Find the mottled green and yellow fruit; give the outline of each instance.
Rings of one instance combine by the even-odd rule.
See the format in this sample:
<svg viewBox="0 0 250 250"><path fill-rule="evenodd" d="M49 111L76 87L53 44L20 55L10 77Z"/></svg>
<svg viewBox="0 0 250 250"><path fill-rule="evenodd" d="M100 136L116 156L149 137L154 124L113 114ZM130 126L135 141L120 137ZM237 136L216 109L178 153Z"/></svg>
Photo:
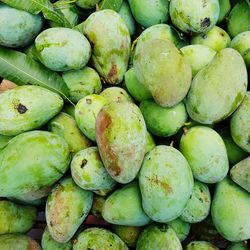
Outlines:
<svg viewBox="0 0 250 250"><path fill-rule="evenodd" d="M188 250L219 250L219 248L218 247L214 245L209 242L203 241L193 241L189 243L185 249Z"/></svg>
<svg viewBox="0 0 250 250"><path fill-rule="evenodd" d="M131 43L130 36L128 29L125 23L119 14L112 10L101 10L90 15L84 23L84 33L87 37L91 44L93 49L92 54L92 63L98 72L100 76L102 76L107 83L114 84L119 84L123 80L128 64L130 51L130 47Z"/></svg>
<svg viewBox="0 0 250 250"><path fill-rule="evenodd" d="M37 86L20 86L13 89L4 92L0 94L0 134L10 136L19 134L23 132L41 127L43 125L52 118L58 113L59 113L63 106L63 99L57 94L44 88Z"/></svg>
<svg viewBox="0 0 250 250"><path fill-rule="evenodd" d="M92 206L93 198L93 193L82 189L75 184L72 178L69 177L62 180L55 186L47 200L46 207L46 219L49 232L53 239L61 243L65 243L69 241L73 236L79 227L85 219L89 213Z"/></svg>
<svg viewBox="0 0 250 250"><path fill-rule="evenodd" d="M191 227L189 223L185 222L179 218L176 219L167 223L175 232L177 236L181 242L185 240L187 237L190 231L190 227Z"/></svg>
<svg viewBox="0 0 250 250"><path fill-rule="evenodd" d="M183 0L171 0L170 5L170 13L171 19L173 23L176 27L182 31L187 33L191 32L198 33L205 32L211 29L217 23L219 16L220 12L220 8L218 0L205 0L207 1L199 0L191 0L187 1Z"/></svg>
<svg viewBox="0 0 250 250"><path fill-rule="evenodd" d="M240 242L235 242L230 244L227 248L227 250L248 250L247 242L243 242L244 241Z"/></svg>
<svg viewBox="0 0 250 250"><path fill-rule="evenodd" d="M193 185L193 178L191 170L188 163L182 154L176 148L160 145L162 146L157 146L146 155L139 175L139 181L142 198L143 209L148 216L155 221L160 222L168 222L175 219L180 216L186 205L192 193Z"/></svg>
<svg viewBox="0 0 250 250"><path fill-rule="evenodd" d="M100 93L100 96L104 97L106 99L107 103L114 102L124 102L122 101L134 102L132 98L129 95L123 88L119 87L110 87L108 88L107 88Z"/></svg>
<svg viewBox="0 0 250 250"><path fill-rule="evenodd" d="M228 178L225 178L222 182L218 183L216 189L211 208L211 213L214 225L220 234L226 239L233 242L236 242L249 239L250 237L250 213L249 215L250 207L250 197L248 192L240 187Z"/></svg>
<svg viewBox="0 0 250 250"><path fill-rule="evenodd" d="M0 196L17 196L37 191L43 188L51 186L62 177L68 168L70 160L70 155L69 148L65 140L59 136L50 132L40 131L31 131L19 135L13 138L8 144L0 153L0 164L1 168L0 175L1 182L0 183Z"/></svg>
<svg viewBox="0 0 250 250"><path fill-rule="evenodd" d="M226 48L218 52L210 64L198 72L192 82L191 87L186 100L186 105L188 113L193 120L203 124L212 124L223 120L232 114L238 107L244 98L247 88L247 70L243 59L239 53L235 50L230 48Z"/></svg>
<svg viewBox="0 0 250 250"><path fill-rule="evenodd" d="M16 9L2 3L0 5L0 35L1 33L0 40L0 45L15 48L20 47L24 47L31 43L35 39L36 35L40 32L43 24L43 20L41 15L33 15L25 11L19 10Z"/></svg>
<svg viewBox="0 0 250 250"><path fill-rule="evenodd" d="M230 0L219 0L220 10L219 18L218 19L218 23L221 23L226 17L230 11L231 9L231 5Z"/></svg>
<svg viewBox="0 0 250 250"><path fill-rule="evenodd" d="M182 250L182 247L180 242L174 230L170 227L166 225L150 225L150 226L144 229L140 235L138 241L137 240L136 250L169 250L173 249L178 250Z"/></svg>
<svg viewBox="0 0 250 250"><path fill-rule="evenodd" d="M131 182L137 175L140 169L146 150L146 134L147 132L145 122L139 109L135 104L128 102L111 102L103 107L97 116L96 125L96 136L98 148L105 167L112 178L118 182L123 184Z"/></svg>
<svg viewBox="0 0 250 250"><path fill-rule="evenodd" d="M76 3L78 6L84 9L91 9L95 7L98 2L100 2L100 0L77 0Z"/></svg>
<svg viewBox="0 0 250 250"><path fill-rule="evenodd" d="M140 46L136 48L134 59L134 68L138 79L151 93L156 103L163 107L171 107L183 100L187 93L190 87L192 76L191 68L179 50L175 47L173 43L168 40L156 39L150 39L143 42Z"/></svg>
<svg viewBox="0 0 250 250"><path fill-rule="evenodd" d="M115 234L105 229L93 227L85 230L81 233L78 235L76 243L73 246L73 250L89 250L87 249L99 250L103 249L104 250L128 250L128 248L124 242Z"/></svg>

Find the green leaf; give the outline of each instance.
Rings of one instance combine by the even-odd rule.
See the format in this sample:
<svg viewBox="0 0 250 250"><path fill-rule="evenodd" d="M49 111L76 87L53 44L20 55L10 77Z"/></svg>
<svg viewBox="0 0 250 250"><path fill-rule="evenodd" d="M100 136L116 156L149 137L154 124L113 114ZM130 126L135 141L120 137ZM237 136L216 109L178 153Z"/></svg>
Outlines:
<svg viewBox="0 0 250 250"><path fill-rule="evenodd" d="M123 0L103 0L100 4L99 6L100 10L107 9L111 9L117 12L119 11L123 2Z"/></svg>
<svg viewBox="0 0 250 250"><path fill-rule="evenodd" d="M0 76L17 84L18 85L24 85L28 84L37 85L46 88L59 94L65 99L70 102L67 96L68 94L68 90L67 86L60 75L55 72L51 71L41 64L35 61L31 58L27 56L23 53L9 49L4 48L0 46Z"/></svg>

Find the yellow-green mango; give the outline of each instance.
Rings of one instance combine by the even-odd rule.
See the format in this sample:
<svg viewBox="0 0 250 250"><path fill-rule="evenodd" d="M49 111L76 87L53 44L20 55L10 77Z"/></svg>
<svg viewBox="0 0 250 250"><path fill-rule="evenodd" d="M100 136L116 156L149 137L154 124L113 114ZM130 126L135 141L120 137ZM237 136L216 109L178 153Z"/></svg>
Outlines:
<svg viewBox="0 0 250 250"><path fill-rule="evenodd" d="M184 221L179 218L176 219L171 221L167 223L175 232L177 236L181 242L185 240L187 237L190 231L191 226L190 225L190 224Z"/></svg>
<svg viewBox="0 0 250 250"><path fill-rule="evenodd" d="M239 53L235 50L230 48L226 48L218 52L210 64L199 71L192 81L191 87L186 100L186 106L189 116L196 121L203 124L212 124L225 119L233 113L238 107L244 98L247 88L247 70L243 59Z"/></svg>
<svg viewBox="0 0 250 250"><path fill-rule="evenodd" d="M133 100L127 92L123 88L119 87L110 87L108 88L107 88L100 93L100 96L104 97L107 101L107 103L114 102L119 102L124 101L133 102Z"/></svg>
<svg viewBox="0 0 250 250"><path fill-rule="evenodd" d="M219 248L211 243L210 242L202 241L193 241L191 242L187 245L185 249L188 250L219 250Z"/></svg>

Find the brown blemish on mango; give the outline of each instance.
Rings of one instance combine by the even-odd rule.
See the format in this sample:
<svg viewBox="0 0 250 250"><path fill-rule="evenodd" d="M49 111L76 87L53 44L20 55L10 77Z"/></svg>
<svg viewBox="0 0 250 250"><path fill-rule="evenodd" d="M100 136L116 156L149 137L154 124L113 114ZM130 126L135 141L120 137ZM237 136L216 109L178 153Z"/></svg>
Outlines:
<svg viewBox="0 0 250 250"><path fill-rule="evenodd" d="M160 188L164 190L166 194L172 193L173 191L171 187L166 183L158 179L158 176L154 175L156 176L154 176L151 178L147 177L147 178L153 185L157 184L155 185L160 186Z"/></svg>

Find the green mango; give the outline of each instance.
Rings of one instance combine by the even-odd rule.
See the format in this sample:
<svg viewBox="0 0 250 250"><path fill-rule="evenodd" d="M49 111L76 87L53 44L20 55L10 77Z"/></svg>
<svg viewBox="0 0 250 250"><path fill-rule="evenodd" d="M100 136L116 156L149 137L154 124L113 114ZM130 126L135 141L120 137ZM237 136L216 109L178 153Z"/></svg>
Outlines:
<svg viewBox="0 0 250 250"><path fill-rule="evenodd" d="M250 92L249 90L246 94L244 99L240 106L232 116L230 124L231 131L231 135L235 143L239 146L245 151L249 153L250 153L250 140L249 142L250 135L250 118L249 114L250 104Z"/></svg>
<svg viewBox="0 0 250 250"><path fill-rule="evenodd" d="M227 26L227 30L229 34L232 38L241 33L245 31L249 31L250 29L250 9L249 5L246 0L241 0L233 7L228 18Z"/></svg>
<svg viewBox="0 0 250 250"><path fill-rule="evenodd" d="M91 94L81 99L77 104L75 108L75 117L77 124L80 129L84 134L86 136L92 141L96 141L96 130L95 128L96 118L98 114L107 101L104 97L95 94Z"/></svg>
<svg viewBox="0 0 250 250"><path fill-rule="evenodd" d="M232 180L240 186L246 190L250 193L250 156L236 164L230 171L230 175Z"/></svg>
<svg viewBox="0 0 250 250"><path fill-rule="evenodd" d="M110 87L108 88L107 88L100 93L100 96L104 97L106 99L107 103L114 102L121 102L126 101L134 103L132 102L134 102L132 98L129 95L123 88L119 87Z"/></svg>
<svg viewBox="0 0 250 250"><path fill-rule="evenodd" d="M78 127L76 122L73 117L65 113L62 112L59 114L53 119L49 122L48 127L49 131L50 131L60 136L65 139L69 146L70 151L73 155L80 151L89 147L90 147L91 143L82 133Z"/></svg>
<svg viewBox="0 0 250 250"><path fill-rule="evenodd" d="M211 213L214 225L220 234L226 239L233 242L236 242L249 239L250 237L250 213L249 215L250 207L250 197L249 193L237 185L227 177L224 180L217 184L216 190L213 199L211 209Z"/></svg>
<svg viewBox="0 0 250 250"><path fill-rule="evenodd" d="M153 0L128 0L131 10L132 13L135 19L139 24L145 28L149 27L153 25L161 23L165 23L168 21L169 15L169 2L167 1Z"/></svg>
<svg viewBox="0 0 250 250"><path fill-rule="evenodd" d="M96 138L99 151L105 167L112 178L116 181L123 184L131 182L137 175L140 169L146 150L146 138L147 132L145 122L139 109L135 104L128 102L111 102L103 107L97 116L96 125Z"/></svg>
<svg viewBox="0 0 250 250"><path fill-rule="evenodd" d="M235 49L227 48L218 52L210 64L199 71L192 81L191 87L186 100L186 106L189 116L196 121L203 124L212 124L225 119L233 113L239 106L243 99L247 89L247 72L245 64L240 54Z"/></svg>
<svg viewBox="0 0 250 250"><path fill-rule="evenodd" d="M205 183L215 183L220 181L224 179L229 169L229 165L228 161L226 148L224 143L222 139L218 133L212 129L208 127L202 126L196 126L188 130L182 135L180 143L180 150L185 157L189 163L193 173L194 177L198 180Z"/></svg>
<svg viewBox="0 0 250 250"><path fill-rule="evenodd" d="M230 0L219 0L220 10L219 18L218 19L218 23L221 23L223 20L224 22L224 20L229 13L231 9L231 5Z"/></svg>
<svg viewBox="0 0 250 250"><path fill-rule="evenodd" d="M116 235L109 231L105 229L93 227L94 228L88 228L78 235L76 243L73 246L73 250L90 250L88 249L97 250L129 250L125 243Z"/></svg>
<svg viewBox="0 0 250 250"><path fill-rule="evenodd" d="M7 234L5 235L0 235L0 249L3 250L42 250L38 243L34 240L28 236L20 234Z"/></svg>
<svg viewBox="0 0 250 250"><path fill-rule="evenodd" d="M112 191L115 189L113 188L109 188L111 189L107 189L95 190L92 192L100 196L105 197Z"/></svg>
<svg viewBox="0 0 250 250"><path fill-rule="evenodd" d="M173 43L168 40L156 39L150 39L143 42L140 47L136 47L134 58L134 67L137 78L151 93L156 103L163 107L170 107L175 105L184 99L190 87L192 76L191 68L179 50L175 47Z"/></svg>
<svg viewBox="0 0 250 250"><path fill-rule="evenodd" d="M30 206L26 206L18 205L12 202L3 200L1 201L0 202L0 222L1 220L0 229L0 235L2 234L17 233L25 233L31 229L34 225L36 220L37 215L37 211L36 208Z"/></svg>
<svg viewBox="0 0 250 250"><path fill-rule="evenodd" d="M67 177L60 181L54 188L48 198L46 204L46 220L49 232L52 238L58 242L62 243L66 243L72 238L79 227L88 215L92 206L93 198L93 193L82 189L76 185L71 177Z"/></svg>
<svg viewBox="0 0 250 250"><path fill-rule="evenodd" d="M0 94L0 134L10 136L16 135L26 131L38 128L43 125L52 118L58 113L59 113L63 106L63 99L57 94L51 91L41 87L37 86L20 86L13 89L4 92Z"/></svg>
<svg viewBox="0 0 250 250"><path fill-rule="evenodd" d="M203 241L193 241L191 242L187 245L185 249L188 250L219 250L219 248L218 247L214 245L209 242Z"/></svg>
<svg viewBox="0 0 250 250"><path fill-rule="evenodd" d="M231 243L227 248L227 250L248 250L247 243L243 242L234 242L236 243Z"/></svg>
<svg viewBox="0 0 250 250"><path fill-rule="evenodd" d="M102 212L104 204L105 203L106 197L100 196L95 194L93 200L93 202L91 210L91 214L95 215L94 216L98 218L102 218Z"/></svg>
<svg viewBox="0 0 250 250"><path fill-rule="evenodd" d="M69 89L69 97L72 102L76 103L82 98L88 95L93 94L100 94L102 87L101 81L99 76L95 70L89 67L86 67L80 70L75 70L64 72L62 75L62 77Z"/></svg>
<svg viewBox="0 0 250 250"><path fill-rule="evenodd" d="M66 113L75 119L75 105L73 105L69 103L65 103L64 108L63 106L62 112Z"/></svg>
<svg viewBox="0 0 250 250"><path fill-rule="evenodd" d="M238 51L242 56L245 62L248 69L249 71L250 69L250 30L238 34L238 35L234 37L231 43L231 47Z"/></svg>
<svg viewBox="0 0 250 250"><path fill-rule="evenodd" d="M73 158L71 164L71 174L76 184L80 187L85 190L92 190L112 189L116 183L110 176L103 165L97 147L90 147L85 149L78 152Z"/></svg>
<svg viewBox="0 0 250 250"><path fill-rule="evenodd" d="M70 160L69 148L65 140L59 136L49 132L41 131L31 131L19 135L13 138L8 144L0 153L0 164L1 168L0 175L1 182L0 183L0 196L17 196L37 191L41 189L52 185L61 178L68 168Z"/></svg>
<svg viewBox="0 0 250 250"><path fill-rule="evenodd" d="M102 212L102 216L104 220L112 224L127 226L143 226L149 224L151 221L149 217L145 214L142 208L141 196L138 184L134 182L124 186L122 189L118 189L107 198L104 204Z"/></svg>
<svg viewBox="0 0 250 250"><path fill-rule="evenodd" d="M73 246L73 245L70 241L66 243L60 243L53 239L49 233L48 227L46 227L43 233L41 242L42 248L44 250L71 250Z"/></svg>
<svg viewBox="0 0 250 250"><path fill-rule="evenodd" d="M92 58L91 60L92 64L98 72L101 77L103 77L104 81L111 84L118 84L122 82L125 73L127 69L129 58L131 41L129 31L125 23L121 17L118 13L112 10L107 9L95 12L88 17L84 23L84 34L86 35L92 46Z"/></svg>
<svg viewBox="0 0 250 250"><path fill-rule="evenodd" d="M147 127L147 128L152 134L163 137L168 137L173 135L176 134L179 129L184 125L187 120L187 115L185 107L185 105L181 102L173 107L167 108L169 107L162 107L157 104L152 100L146 100L142 102L141 101L140 108L142 113L144 117Z"/></svg>
<svg viewBox="0 0 250 250"><path fill-rule="evenodd" d="M180 242L174 230L170 227L166 225L150 225L142 231L137 242L136 249L137 250L172 250L170 249L178 250L182 250L182 247Z"/></svg>
<svg viewBox="0 0 250 250"><path fill-rule="evenodd" d="M35 47L39 58L42 63L48 68L54 71L59 71L78 70L84 67L88 62L90 58L91 54L91 47L89 42L86 37L79 32L75 30L67 28L59 27L54 28L50 28L43 31L36 37L35 42Z"/></svg>
<svg viewBox="0 0 250 250"><path fill-rule="evenodd" d="M147 132L146 145L146 153L147 153L153 149L156 145L156 144L153 137L152 136L149 132Z"/></svg>
<svg viewBox="0 0 250 250"><path fill-rule="evenodd" d="M209 47L204 45L200 45L199 44L195 45L190 45L183 47L180 49L184 56L187 61L191 67L192 71L192 76L194 77L199 71L210 63L214 57L216 53L216 51Z"/></svg>
<svg viewBox="0 0 250 250"><path fill-rule="evenodd" d="M4 148L13 137L14 136L9 136L1 135L0 133L0 150Z"/></svg>
<svg viewBox="0 0 250 250"><path fill-rule="evenodd" d="M190 231L190 227L191 227L189 223L185 222L179 218L176 219L167 223L168 225L169 226L174 230L177 236L181 242L185 240L187 237Z"/></svg>
<svg viewBox="0 0 250 250"><path fill-rule="evenodd" d="M193 178L191 170L188 163L182 154L177 149L167 146L161 145L157 146L146 155L141 168L139 176L139 183L142 196L142 204L145 212L152 220L159 222L168 222L175 219L180 216L188 201L192 193L193 185Z"/></svg>
<svg viewBox="0 0 250 250"><path fill-rule="evenodd" d="M210 211L211 199L210 192L208 187L206 184L196 181L194 183L193 192L180 217L183 221L191 223L196 223L204 220L208 215Z"/></svg>
<svg viewBox="0 0 250 250"><path fill-rule="evenodd" d="M43 19L41 15L33 15L25 11L19 10L16 9L2 3L0 3L0 14L1 18L0 23L0 45L12 48L24 47L30 44L35 38L42 28L43 24Z"/></svg>
<svg viewBox="0 0 250 250"><path fill-rule="evenodd" d="M91 9L95 7L96 5L97 4L101 1L99 0L77 0L76 3L78 6L84 9Z"/></svg>
<svg viewBox="0 0 250 250"><path fill-rule="evenodd" d="M198 35L193 36L191 40L191 44L195 45L196 44L204 45L209 47L214 50L218 52L219 51L230 46L231 41L230 37L225 30L217 26L214 26L213 28L206 33L196 34Z"/></svg>
<svg viewBox="0 0 250 250"><path fill-rule="evenodd" d="M191 32L198 33L205 32L211 29L217 23L219 16L220 12L220 8L218 0L206 0L205 2L202 0L191 0L187 1L181 0L171 0L170 5L170 15L172 22L176 27L182 31L187 33Z"/></svg>

